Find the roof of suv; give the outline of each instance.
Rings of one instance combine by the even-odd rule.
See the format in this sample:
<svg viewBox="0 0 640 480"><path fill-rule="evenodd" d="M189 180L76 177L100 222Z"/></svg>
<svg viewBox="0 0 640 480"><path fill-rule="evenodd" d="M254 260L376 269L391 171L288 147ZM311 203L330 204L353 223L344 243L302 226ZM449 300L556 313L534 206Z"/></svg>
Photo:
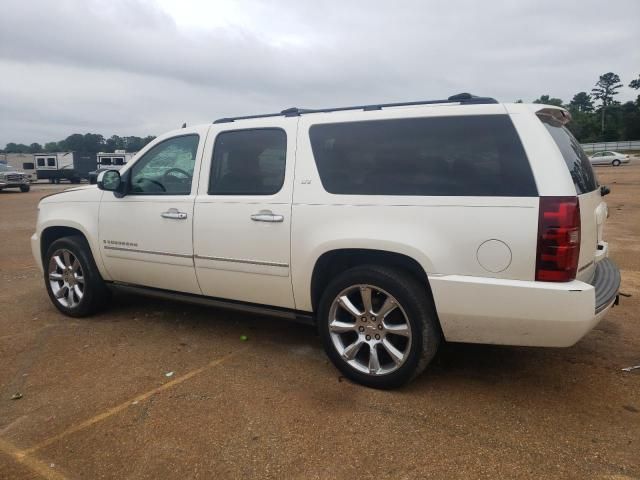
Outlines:
<svg viewBox="0 0 640 480"><path fill-rule="evenodd" d="M230 123L239 120L243 120L281 116L290 117L313 113L326 113L353 110L373 111L391 107L399 107L424 105L456 103L460 105L483 104L495 104L499 103L495 98L477 96L467 93L461 93L448 97L447 99L404 102L380 104L375 104L339 107L315 109L304 109L295 107L286 109L280 112L267 114L220 118L214 121L214 123Z"/></svg>

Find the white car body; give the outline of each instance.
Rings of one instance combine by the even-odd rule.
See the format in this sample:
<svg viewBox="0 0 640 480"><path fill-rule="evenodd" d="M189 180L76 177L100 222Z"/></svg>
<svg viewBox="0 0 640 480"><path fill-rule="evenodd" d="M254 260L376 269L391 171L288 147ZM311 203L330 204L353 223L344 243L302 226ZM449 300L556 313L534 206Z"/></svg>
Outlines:
<svg viewBox="0 0 640 480"><path fill-rule="evenodd" d="M190 195L128 195L121 197L93 186L75 188L40 201L37 228L32 238L33 255L42 270L43 245L48 229L64 228L80 232L86 239L104 281L217 301L243 302L285 315L312 317L316 309L313 280L316 267L323 256L341 250L389 252L409 259L426 274L425 291L431 290L444 339L457 342L559 347L572 345L596 325L614 303L615 295L599 306L593 280L598 265L608 257L608 247L601 233L608 212L599 189L579 196L582 241L576 279L564 282L535 281L540 197L557 196L576 197L576 188L559 150L536 114L545 109L553 114L567 115L561 108L522 104L442 104L383 108L372 111L357 110L255 118L185 128L162 135L149 144L119 171L123 176L154 146L171 137L197 133L199 140ZM539 195L530 197L358 195L329 194L322 186L309 138L309 127L326 123L470 115L507 115L514 125L530 163ZM221 131L273 128L283 129L287 137L286 164L283 187L273 195L209 195L207 191L214 147ZM255 214L281 216L281 221L251 221ZM171 208L187 215L179 221L163 217Z"/></svg>
<svg viewBox="0 0 640 480"><path fill-rule="evenodd" d="M624 154L612 151L603 151L592 154L588 157L592 165L605 165L620 166L618 165L629 163L630 159L629 155Z"/></svg>

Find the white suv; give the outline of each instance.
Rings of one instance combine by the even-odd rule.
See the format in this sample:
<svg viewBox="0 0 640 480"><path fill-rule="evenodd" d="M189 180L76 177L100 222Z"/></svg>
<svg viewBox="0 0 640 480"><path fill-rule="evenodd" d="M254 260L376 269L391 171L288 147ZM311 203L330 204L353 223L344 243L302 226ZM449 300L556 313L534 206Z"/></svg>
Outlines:
<svg viewBox="0 0 640 480"><path fill-rule="evenodd" d="M221 119L211 124L174 131L157 138L119 171L101 172L97 186L78 187L42 199L32 247L54 306L69 316L85 316L106 304L110 290L115 288L316 323L328 356L347 377L371 387L394 388L417 376L432 359L441 341L538 346L570 346L591 330L617 300L620 277L601 235L608 210L601 197L609 191L598 185L587 157L564 125L571 119L565 109L545 105L501 104L492 99L462 94L443 100L316 110L289 109L277 114Z"/></svg>

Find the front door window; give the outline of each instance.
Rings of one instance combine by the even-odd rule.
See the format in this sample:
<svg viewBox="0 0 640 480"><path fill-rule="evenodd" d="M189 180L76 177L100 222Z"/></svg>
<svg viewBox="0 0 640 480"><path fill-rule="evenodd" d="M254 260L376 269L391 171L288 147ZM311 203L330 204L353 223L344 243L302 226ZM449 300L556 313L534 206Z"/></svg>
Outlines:
<svg viewBox="0 0 640 480"><path fill-rule="evenodd" d="M196 156L199 140L199 136L194 134L171 138L160 143L153 147L139 160L131 167L130 194L173 195L189 195L191 191L192 181Z"/></svg>

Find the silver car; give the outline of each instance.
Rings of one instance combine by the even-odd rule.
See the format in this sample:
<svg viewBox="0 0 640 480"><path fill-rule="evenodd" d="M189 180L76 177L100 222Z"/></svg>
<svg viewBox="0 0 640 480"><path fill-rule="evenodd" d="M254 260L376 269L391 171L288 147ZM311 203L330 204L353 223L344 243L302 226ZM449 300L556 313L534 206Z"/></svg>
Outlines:
<svg viewBox="0 0 640 480"><path fill-rule="evenodd" d="M617 152L611 151L604 151L595 153L589 157L589 159L592 165L606 165L619 166L624 163L630 163L629 155L625 155Z"/></svg>

